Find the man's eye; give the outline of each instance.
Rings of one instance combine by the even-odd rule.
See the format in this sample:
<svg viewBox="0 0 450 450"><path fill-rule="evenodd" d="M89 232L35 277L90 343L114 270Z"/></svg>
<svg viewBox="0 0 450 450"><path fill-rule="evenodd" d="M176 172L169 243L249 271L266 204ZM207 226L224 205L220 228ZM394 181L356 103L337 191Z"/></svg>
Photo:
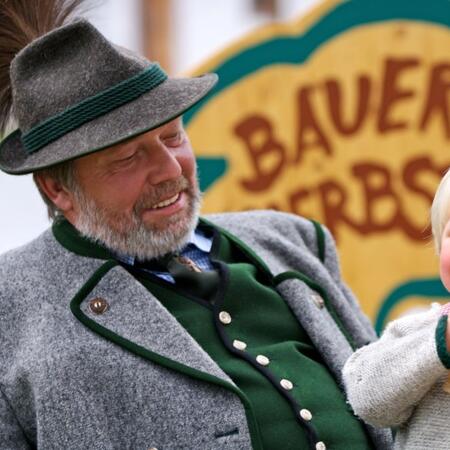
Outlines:
<svg viewBox="0 0 450 450"><path fill-rule="evenodd" d="M136 156L136 153L133 153L128 156L125 156L121 158L116 160L113 164L117 165L121 165L129 163L133 161Z"/></svg>
<svg viewBox="0 0 450 450"><path fill-rule="evenodd" d="M172 146L176 146L180 145L183 141L183 136L181 132L179 132L175 134L166 138L165 141L167 145Z"/></svg>

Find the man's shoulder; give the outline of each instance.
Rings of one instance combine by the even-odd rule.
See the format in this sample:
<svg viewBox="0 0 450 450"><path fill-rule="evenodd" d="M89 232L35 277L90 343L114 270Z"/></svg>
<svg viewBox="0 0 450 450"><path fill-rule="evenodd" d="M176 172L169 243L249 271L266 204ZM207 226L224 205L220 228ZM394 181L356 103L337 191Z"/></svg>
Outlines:
<svg viewBox="0 0 450 450"><path fill-rule="evenodd" d="M82 267L90 265L85 262L88 258L79 256L65 249L55 238L51 229L48 229L31 241L21 246L6 252L0 255L0 298L12 290L15 292L19 289L24 289L25 286L35 286L45 282L48 286L59 280L60 283L70 283L71 277L83 272Z"/></svg>
<svg viewBox="0 0 450 450"><path fill-rule="evenodd" d="M23 266L29 266L46 251L49 241L51 241L51 230L46 230L40 235L29 242L13 249L9 250L2 254L0 254L0 279L5 272L15 273L13 271L21 270Z"/></svg>
<svg viewBox="0 0 450 450"><path fill-rule="evenodd" d="M28 243L4 253L0 255L0 338L11 340L27 322L27 318L39 308L38 300L46 295L39 282L41 277L45 277L48 272L45 262L47 258L43 256L48 253L52 236L51 231L47 230L39 236ZM53 255L48 255L48 260L52 259Z"/></svg>
<svg viewBox="0 0 450 450"><path fill-rule="evenodd" d="M56 239L50 228L29 243L0 255L0 337L10 336L26 327L26 333L31 330L30 321L38 323L38 318L47 315L49 311L58 315L61 308L65 311L70 301L76 293L84 284L91 274L102 264L101 260L77 255L64 248Z"/></svg>
<svg viewBox="0 0 450 450"><path fill-rule="evenodd" d="M271 254L287 252L298 251L305 255L319 256L318 242L322 241L328 232L325 228L309 219L293 214L269 210L255 210L242 212L205 215L207 220L233 234L256 250L265 250Z"/></svg>
<svg viewBox="0 0 450 450"><path fill-rule="evenodd" d="M214 214L206 215L205 218L218 226L238 235L251 236L255 236L256 234L269 235L273 237L286 237L291 239L312 240L316 240L317 230L312 220L296 215L289 213L270 210L251 210L251 211Z"/></svg>
<svg viewBox="0 0 450 450"><path fill-rule="evenodd" d="M6 301L10 308L21 298L22 304L32 301L35 296L38 292L41 284L41 280L49 276L55 265L61 266L60 250L52 235L51 230L46 230L36 238L29 242L21 246L6 252L0 255L0 312Z"/></svg>
<svg viewBox="0 0 450 450"><path fill-rule="evenodd" d="M293 226L297 227L310 228L312 221L303 217L289 213L272 210L248 210L250 211L232 212L205 215L206 219L224 228L230 227L231 228L248 227L254 229L257 227L270 229L288 226Z"/></svg>

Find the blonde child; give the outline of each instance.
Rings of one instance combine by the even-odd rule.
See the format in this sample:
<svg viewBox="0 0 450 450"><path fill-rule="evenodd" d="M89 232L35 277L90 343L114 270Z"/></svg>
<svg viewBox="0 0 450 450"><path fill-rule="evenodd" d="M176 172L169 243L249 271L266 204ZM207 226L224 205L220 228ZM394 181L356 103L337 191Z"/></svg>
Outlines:
<svg viewBox="0 0 450 450"><path fill-rule="evenodd" d="M377 426L394 428L396 433L394 450L450 450L450 383L447 379L450 367L450 334L447 315L450 311L450 304L443 306L434 303L428 311L404 317L390 323L378 341L360 349L349 358L343 370L343 375L349 401L357 415L367 422ZM450 291L450 172L446 173L439 186L431 208L431 219L433 235L440 262L440 277L445 287Z"/></svg>

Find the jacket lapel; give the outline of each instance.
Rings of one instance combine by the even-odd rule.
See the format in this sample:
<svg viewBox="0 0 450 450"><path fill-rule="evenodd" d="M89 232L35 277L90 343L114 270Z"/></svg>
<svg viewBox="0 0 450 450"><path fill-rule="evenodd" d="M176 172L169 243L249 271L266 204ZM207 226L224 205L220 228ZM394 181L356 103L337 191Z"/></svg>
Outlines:
<svg viewBox="0 0 450 450"><path fill-rule="evenodd" d="M277 290L287 303L307 333L336 379L340 382L342 381L342 368L345 362L352 353L354 351L326 307L321 304L318 300L317 294L313 291L304 283L297 279L287 279L277 285Z"/></svg>
<svg viewBox="0 0 450 450"><path fill-rule="evenodd" d="M198 378L202 378L216 383L234 386L231 380L155 297L120 265L113 261L108 261L95 272L74 298L71 303L72 312L89 329L125 349L153 362Z"/></svg>

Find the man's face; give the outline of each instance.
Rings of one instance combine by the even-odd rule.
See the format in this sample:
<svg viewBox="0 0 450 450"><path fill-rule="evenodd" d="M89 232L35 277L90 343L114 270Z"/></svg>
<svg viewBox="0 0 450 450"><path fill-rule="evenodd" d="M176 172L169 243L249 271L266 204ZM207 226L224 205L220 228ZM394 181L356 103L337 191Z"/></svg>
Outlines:
<svg viewBox="0 0 450 450"><path fill-rule="evenodd" d="M188 239L197 222L200 203L200 195L196 178L196 170L194 154L179 117L165 125L103 151L75 160L75 174L79 187L73 194L73 217L71 221L80 232L100 242L116 253L134 256L140 259L149 259L180 249Z"/></svg>

